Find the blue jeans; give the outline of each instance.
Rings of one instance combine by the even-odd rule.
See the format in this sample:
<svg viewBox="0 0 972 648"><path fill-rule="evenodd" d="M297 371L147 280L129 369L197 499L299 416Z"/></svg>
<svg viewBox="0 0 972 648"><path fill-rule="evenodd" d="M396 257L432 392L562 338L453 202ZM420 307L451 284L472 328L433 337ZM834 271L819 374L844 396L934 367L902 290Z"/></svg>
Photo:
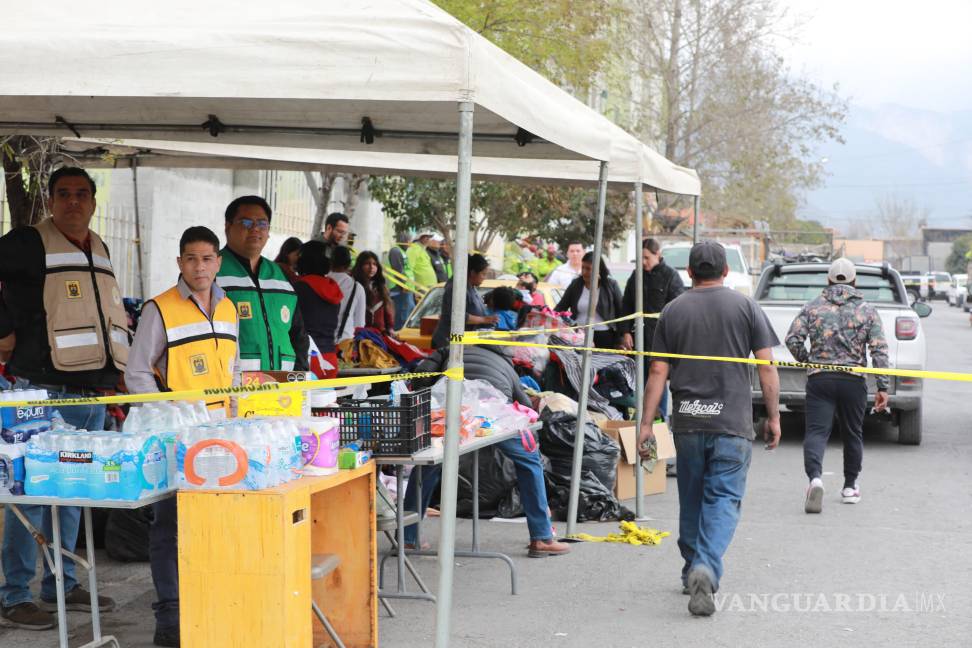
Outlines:
<svg viewBox="0 0 972 648"><path fill-rule="evenodd" d="M394 329L399 330L403 327L409 315L414 308L416 303L414 296L411 292L406 291L402 291L392 295L392 300L395 308Z"/></svg>
<svg viewBox="0 0 972 648"><path fill-rule="evenodd" d="M0 600L5 608L33 600L28 585L36 572L37 546L33 538L8 506L5 511L5 519L2 546L0 554L5 582L0 589ZM100 430L104 428L105 406L81 405L61 408L59 410L66 423L81 429ZM76 507L59 507L59 517L62 547L74 553L79 528L81 509ZM19 507L24 516L49 539L53 538L50 507L39 505L24 505ZM44 560L44 574L41 587L41 598L46 601L56 601L56 591L55 578ZM63 555L64 587L67 593L79 586L75 574L75 564L69 557ZM49 392L50 398L73 398L81 395L62 392Z"/></svg>
<svg viewBox="0 0 972 648"><path fill-rule="evenodd" d="M531 541L538 540L550 540L553 535L548 512L548 505L542 466L539 451L527 452L518 436L498 443L499 449L514 462L521 499L525 513ZM422 500L419 512L423 518L433 492L441 477L441 466L432 466L423 468L422 479ZM409 479L404 501L406 510L412 511L416 510L415 479ZM417 525L411 525L405 528L405 543L415 544L417 535Z"/></svg>
<svg viewBox="0 0 972 648"><path fill-rule="evenodd" d="M706 570L716 590L723 571L722 558L734 534L739 518L752 451L752 442L745 438L726 434L700 433L674 433L677 457L677 480L679 495L680 517L678 545L685 563L682 572L683 586L691 570Z"/></svg>

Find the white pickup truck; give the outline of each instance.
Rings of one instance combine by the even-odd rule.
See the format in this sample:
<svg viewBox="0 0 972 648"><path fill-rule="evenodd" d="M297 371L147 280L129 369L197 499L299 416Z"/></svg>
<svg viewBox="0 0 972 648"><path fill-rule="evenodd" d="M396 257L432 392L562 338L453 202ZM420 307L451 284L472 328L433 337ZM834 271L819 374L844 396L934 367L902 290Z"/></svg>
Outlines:
<svg viewBox="0 0 972 648"><path fill-rule="evenodd" d="M857 287L880 314L889 349L889 363L891 368L924 369L926 361L926 344L919 317L927 317L931 312L931 307L919 301L911 308L905 287L898 273L886 264L882 266L857 265ZM781 344L772 350L775 360L794 361L785 344L785 337L792 323L804 305L819 295L828 282L827 276L829 265L820 263L769 266L764 270L757 285L755 298L768 316ZM899 444L920 445L922 433L922 379L891 377L889 395L892 421L898 426ZM780 403L789 411L804 411L806 399L806 369L780 368ZM755 421L766 417L756 372L752 377ZM873 376L868 376L869 406L873 405L876 386Z"/></svg>

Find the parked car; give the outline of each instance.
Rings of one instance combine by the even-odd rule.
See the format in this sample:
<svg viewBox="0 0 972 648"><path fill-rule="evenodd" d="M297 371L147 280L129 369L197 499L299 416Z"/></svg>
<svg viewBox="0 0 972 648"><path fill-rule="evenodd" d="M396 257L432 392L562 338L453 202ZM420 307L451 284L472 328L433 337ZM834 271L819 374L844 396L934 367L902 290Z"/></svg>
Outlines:
<svg viewBox="0 0 972 648"><path fill-rule="evenodd" d="M943 299L947 299L948 288L951 283L951 275L946 272L929 272L926 274L928 281L928 297L929 301L933 300L937 298Z"/></svg>
<svg viewBox="0 0 972 648"><path fill-rule="evenodd" d="M729 273L725 281L725 285L748 296L752 296L752 278L741 247L737 245L724 245L729 269ZM667 264L676 269L686 287L690 287L692 283L687 271L689 255L692 244L687 242L666 245L661 250L661 254Z"/></svg>
<svg viewBox="0 0 972 648"><path fill-rule="evenodd" d="M957 274L952 276L952 280L950 283L947 294L947 299L949 306L962 307L965 303L967 294L967 284L968 274Z"/></svg>
<svg viewBox="0 0 972 648"><path fill-rule="evenodd" d="M909 303L914 304L915 302L929 299L929 281L927 275L919 271L901 271L900 275L906 290L909 296Z"/></svg>
<svg viewBox="0 0 972 648"><path fill-rule="evenodd" d="M416 305L398 334L398 339L412 344L424 350L430 350L434 324L440 316L444 291L444 283L439 283L432 287ZM542 282L538 284L538 289L544 297L546 305L552 308L557 304L563 292L561 287ZM503 286L516 287L517 280L492 279L484 281L478 289L479 294L482 295L497 287ZM426 325L423 332L422 320L426 319Z"/></svg>
<svg viewBox="0 0 972 648"><path fill-rule="evenodd" d="M882 266L857 265L857 287L880 314L888 344L890 366L901 369L926 369L926 342L919 318L928 316L933 309L924 303L909 304L909 296L899 274L886 264ZM756 288L756 299L769 318L782 344L773 349L774 360L794 361L784 342L788 330L804 305L818 296L828 284L828 264L809 264L777 265L764 270ZM889 389L891 417L898 429L898 443L918 446L922 437L922 379L892 377ZM806 402L806 370L780 367L779 371L780 385L780 403L790 411L804 411ZM753 396L756 407L754 421L765 416L758 376L752 371ZM869 405L873 405L876 386L874 376L867 375Z"/></svg>

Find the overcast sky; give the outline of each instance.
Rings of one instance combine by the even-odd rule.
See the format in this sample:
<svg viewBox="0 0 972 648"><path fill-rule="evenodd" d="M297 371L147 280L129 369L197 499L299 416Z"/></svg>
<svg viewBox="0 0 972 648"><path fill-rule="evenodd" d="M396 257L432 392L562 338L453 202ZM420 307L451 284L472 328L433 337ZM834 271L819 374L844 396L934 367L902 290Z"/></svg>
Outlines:
<svg viewBox="0 0 972 648"><path fill-rule="evenodd" d="M827 85L839 81L844 96L850 96L854 104L872 107L885 103L895 103L910 107L946 112L972 109L972 0L778 0L781 8L787 8L793 17L805 19L800 42L780 48L796 71L803 70L810 78Z"/></svg>

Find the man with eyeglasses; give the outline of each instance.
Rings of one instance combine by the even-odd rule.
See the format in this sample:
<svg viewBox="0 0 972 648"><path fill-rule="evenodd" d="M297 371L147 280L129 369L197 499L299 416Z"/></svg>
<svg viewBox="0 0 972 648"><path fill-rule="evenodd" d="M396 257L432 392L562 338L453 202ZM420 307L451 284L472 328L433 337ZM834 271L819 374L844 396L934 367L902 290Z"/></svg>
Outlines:
<svg viewBox="0 0 972 648"><path fill-rule="evenodd" d="M216 281L236 307L239 321L239 345L240 367L242 371L273 371L308 370L308 338L297 304L297 298L292 286L278 265L261 255L268 241L272 210L262 197L251 195L236 198L227 207L225 213L225 231L228 245L221 251L222 263Z"/></svg>

